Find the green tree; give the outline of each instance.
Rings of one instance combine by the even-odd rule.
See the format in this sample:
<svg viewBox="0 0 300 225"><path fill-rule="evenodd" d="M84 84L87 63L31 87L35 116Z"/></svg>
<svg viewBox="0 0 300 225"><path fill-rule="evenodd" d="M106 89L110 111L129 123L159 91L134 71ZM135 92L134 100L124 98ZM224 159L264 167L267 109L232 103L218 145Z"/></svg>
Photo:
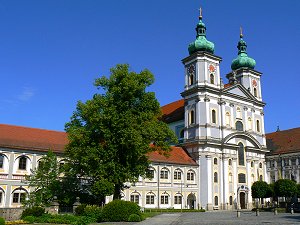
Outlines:
<svg viewBox="0 0 300 225"><path fill-rule="evenodd" d="M57 159L56 155L50 150L47 154L40 159L38 168L30 171L33 173L25 178L31 190L29 197L29 199L24 203L29 206L48 206L51 202L53 198L58 192L60 184L59 178L60 174L60 168Z"/></svg>
<svg viewBox="0 0 300 225"><path fill-rule="evenodd" d="M261 203L261 199L263 198L270 197L267 195L270 195L271 190L269 185L264 181L256 181L256 183L255 181L251 187L251 191L253 199L254 198L259 198Z"/></svg>
<svg viewBox="0 0 300 225"><path fill-rule="evenodd" d="M176 143L176 138L174 134L165 123L159 120L161 116L160 106L153 92L147 92L146 88L150 86L154 81L154 77L149 70L143 70L139 74L129 70L129 65L125 64L111 68L111 73L109 78L103 76L95 80L94 85L101 90L100 93L96 93L92 98L84 103L79 100L76 110L65 128L69 138L69 143L66 147L66 152L71 162L79 177L88 177L92 192L104 195L114 194L114 199L119 199L121 196L121 191L124 187L124 183L128 181L133 182L137 180L139 176L145 176L149 164L147 153L157 150L165 153L169 151L170 147L170 143Z"/></svg>
<svg viewBox="0 0 300 225"><path fill-rule="evenodd" d="M297 186L295 181L287 179L280 179L276 181L274 185L274 191L276 196L279 197L283 197L288 198L292 197L297 194Z"/></svg>

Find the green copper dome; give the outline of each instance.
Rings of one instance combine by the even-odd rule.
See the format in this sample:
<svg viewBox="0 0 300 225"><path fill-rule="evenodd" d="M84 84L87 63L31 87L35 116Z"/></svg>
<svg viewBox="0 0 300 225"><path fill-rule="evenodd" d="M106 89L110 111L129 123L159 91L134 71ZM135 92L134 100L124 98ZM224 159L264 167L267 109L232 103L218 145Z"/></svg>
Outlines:
<svg viewBox="0 0 300 225"><path fill-rule="evenodd" d="M204 23L202 21L202 16L200 13L199 20L199 21L196 27L197 36L195 41L189 44L188 49L190 55L198 51L203 51L211 53L214 53L214 44L206 39L206 27Z"/></svg>
<svg viewBox="0 0 300 225"><path fill-rule="evenodd" d="M248 56L246 51L247 47L246 42L242 39L243 37L242 32L240 35L240 40L237 47L239 51L238 52L238 57L233 60L231 65L231 69L234 70L239 69L237 68L245 67L249 68L254 69L254 68L256 64L255 60L249 57Z"/></svg>

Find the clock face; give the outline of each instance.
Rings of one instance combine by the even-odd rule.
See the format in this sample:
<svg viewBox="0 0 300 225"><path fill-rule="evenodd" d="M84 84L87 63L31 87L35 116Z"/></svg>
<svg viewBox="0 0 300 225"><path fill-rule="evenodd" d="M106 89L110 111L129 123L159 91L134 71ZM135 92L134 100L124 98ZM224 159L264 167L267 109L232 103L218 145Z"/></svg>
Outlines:
<svg viewBox="0 0 300 225"><path fill-rule="evenodd" d="M257 85L257 81L256 80L252 80L252 84L255 88Z"/></svg>
<svg viewBox="0 0 300 225"><path fill-rule="evenodd" d="M194 74L195 70L195 66L194 65L190 65L188 69L188 73L190 74Z"/></svg>
<svg viewBox="0 0 300 225"><path fill-rule="evenodd" d="M216 70L214 65L210 64L208 68L211 73L214 73L215 71Z"/></svg>

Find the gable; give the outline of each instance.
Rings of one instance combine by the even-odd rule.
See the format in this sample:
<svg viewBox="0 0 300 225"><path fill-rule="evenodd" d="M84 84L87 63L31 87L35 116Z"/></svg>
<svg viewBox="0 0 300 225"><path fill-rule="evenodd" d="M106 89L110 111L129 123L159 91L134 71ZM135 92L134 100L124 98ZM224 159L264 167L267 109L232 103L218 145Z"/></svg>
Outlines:
<svg viewBox="0 0 300 225"><path fill-rule="evenodd" d="M242 92L240 88L236 87L232 89L227 92L230 93L244 97L247 97L245 98L249 97L247 96Z"/></svg>

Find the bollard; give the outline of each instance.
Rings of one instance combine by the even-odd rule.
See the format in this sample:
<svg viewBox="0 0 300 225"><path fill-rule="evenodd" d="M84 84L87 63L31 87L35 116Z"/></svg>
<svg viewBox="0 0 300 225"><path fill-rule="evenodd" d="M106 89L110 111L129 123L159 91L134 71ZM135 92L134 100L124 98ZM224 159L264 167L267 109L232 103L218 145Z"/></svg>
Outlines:
<svg viewBox="0 0 300 225"><path fill-rule="evenodd" d="M240 217L240 212L241 211L237 210L237 217Z"/></svg>
<svg viewBox="0 0 300 225"><path fill-rule="evenodd" d="M274 215L277 215L278 214L277 209L278 208L274 208Z"/></svg>
<svg viewBox="0 0 300 225"><path fill-rule="evenodd" d="M259 216L259 209L257 207L256 212L256 216Z"/></svg>
<svg viewBox="0 0 300 225"><path fill-rule="evenodd" d="M295 209L291 208L291 214L294 214L294 210Z"/></svg>

